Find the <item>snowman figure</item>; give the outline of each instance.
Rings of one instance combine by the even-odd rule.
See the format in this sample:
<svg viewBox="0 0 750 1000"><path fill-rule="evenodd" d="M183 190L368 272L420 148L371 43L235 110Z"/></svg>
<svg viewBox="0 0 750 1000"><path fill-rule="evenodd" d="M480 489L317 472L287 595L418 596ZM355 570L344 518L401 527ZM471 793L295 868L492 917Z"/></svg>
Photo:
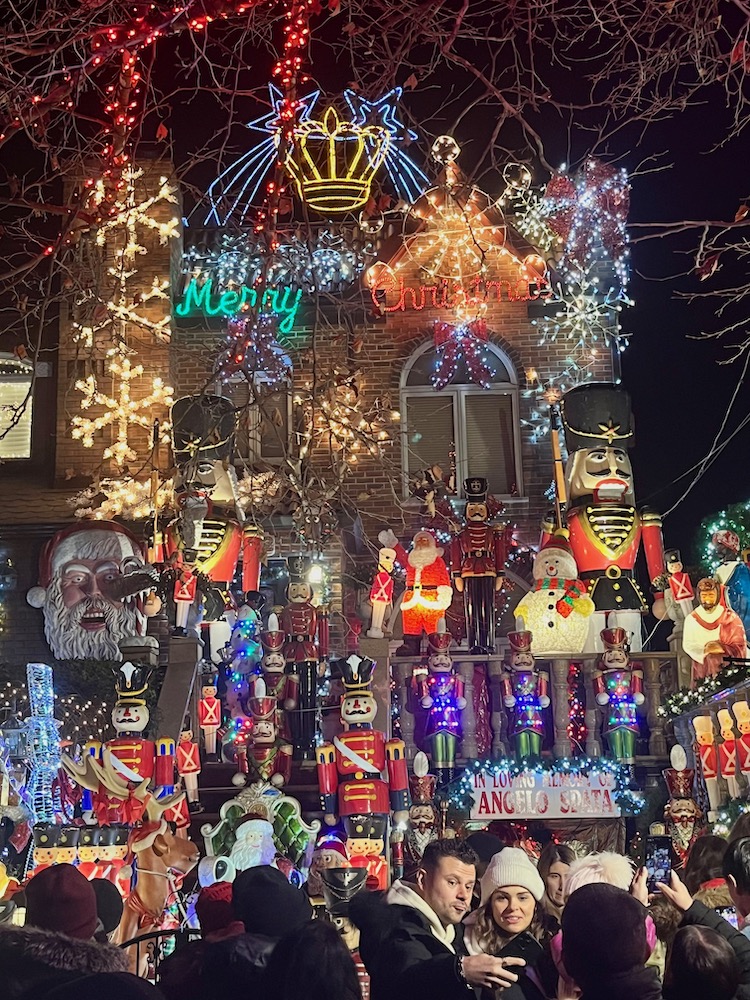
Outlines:
<svg viewBox="0 0 750 1000"><path fill-rule="evenodd" d="M534 589L526 594L515 609L515 618L523 620L523 628L533 632L535 656L566 656L581 654L585 647L594 606L587 594L586 586L578 577L578 568L569 543L563 535L555 535L538 551L533 563Z"/></svg>

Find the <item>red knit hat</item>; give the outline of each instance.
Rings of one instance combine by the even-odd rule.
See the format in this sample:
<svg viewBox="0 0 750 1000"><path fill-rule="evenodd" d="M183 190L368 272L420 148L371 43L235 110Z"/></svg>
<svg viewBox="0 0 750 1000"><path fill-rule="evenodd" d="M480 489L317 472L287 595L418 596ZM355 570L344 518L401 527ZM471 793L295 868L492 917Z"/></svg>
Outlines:
<svg viewBox="0 0 750 1000"><path fill-rule="evenodd" d="M95 891L88 880L71 864L57 864L43 870L29 880L25 890L27 902L26 925L86 940L92 939L97 927L97 903Z"/></svg>
<svg viewBox="0 0 750 1000"><path fill-rule="evenodd" d="M195 910L204 936L221 930L237 919L232 906L232 882L220 881L201 889L195 903Z"/></svg>

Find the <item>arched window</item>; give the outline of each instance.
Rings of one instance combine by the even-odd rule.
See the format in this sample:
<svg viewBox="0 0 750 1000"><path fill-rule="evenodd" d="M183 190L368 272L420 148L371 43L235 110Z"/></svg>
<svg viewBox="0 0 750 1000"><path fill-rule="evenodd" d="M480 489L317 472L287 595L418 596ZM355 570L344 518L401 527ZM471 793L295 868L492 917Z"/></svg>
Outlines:
<svg viewBox="0 0 750 1000"><path fill-rule="evenodd" d="M451 467L451 455L455 452L456 486L460 496L464 479L474 476L487 477L490 492L498 498L522 495L517 377L509 358L493 344L487 343L484 355L493 374L492 385L486 389L471 382L464 362L459 363L454 378L446 388L436 392L430 380L438 362L435 347L430 343L418 349L405 365L401 379L402 458L407 490L408 484L419 471L438 464L445 472Z"/></svg>

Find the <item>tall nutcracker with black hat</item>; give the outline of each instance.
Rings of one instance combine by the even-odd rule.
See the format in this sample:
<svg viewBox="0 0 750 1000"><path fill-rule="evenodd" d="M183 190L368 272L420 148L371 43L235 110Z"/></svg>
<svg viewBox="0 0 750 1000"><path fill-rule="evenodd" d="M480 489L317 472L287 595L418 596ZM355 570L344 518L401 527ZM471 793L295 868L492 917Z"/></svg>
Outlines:
<svg viewBox="0 0 750 1000"><path fill-rule="evenodd" d="M495 652L495 594L503 587L504 565L507 557L505 528L490 525L490 505L488 499L488 480L482 477L472 477L464 481L464 492L466 500L465 516L466 526L451 539L450 560L454 588L463 594L469 646L473 653Z"/></svg>
<svg viewBox="0 0 750 1000"><path fill-rule="evenodd" d="M290 706L295 759L304 760L313 759L315 750L317 673L320 656L326 654L327 650L319 648L317 641L318 625L318 613L312 602L313 590L308 578L312 562L307 556L288 557L289 583L287 590L288 603L282 611L279 624L286 637L284 652L288 672L298 678L299 688L297 697Z"/></svg>
<svg viewBox="0 0 750 1000"><path fill-rule="evenodd" d="M632 767L635 762L635 742L639 732L636 708L644 703L642 671L631 667L628 649L628 633L623 627L601 630L601 641L604 649L598 670L592 675L597 704L603 707L607 706L607 717L604 729L606 739L612 756L619 761Z"/></svg>
<svg viewBox="0 0 750 1000"><path fill-rule="evenodd" d="M378 707L370 688L376 663L371 659L353 654L345 660L334 660L331 667L342 677L344 689L340 712L345 729L332 743L323 743L316 751L318 780L326 823L333 826L341 815L347 832L347 845L353 865L365 867L383 888L387 883L387 872L383 852L385 844L389 813L393 810L395 823L407 822L409 801L407 764L404 743L399 739L386 740L385 733L372 728ZM387 767L387 781L381 776Z"/></svg>
<svg viewBox="0 0 750 1000"><path fill-rule="evenodd" d="M455 765L457 742L461 735L461 712L466 707L463 679L454 671L450 650L452 636L445 630L445 620L441 619L437 632L428 635L428 675L421 683L421 706L429 711L425 732L425 739L429 744L432 767L441 785L452 782Z"/></svg>
<svg viewBox="0 0 750 1000"><path fill-rule="evenodd" d="M508 633L509 649L502 681L503 702L506 708L514 710L512 731L517 759L540 758L544 729L543 711L549 707L550 699L548 694L549 680L547 672L536 670L532 647L533 634L527 630Z"/></svg>
<svg viewBox="0 0 750 1000"><path fill-rule="evenodd" d="M634 567L639 550L643 547L654 597L652 611L658 619L667 616L662 592L666 582L660 515L648 509L636 509L632 468L628 451L636 442L629 394L620 386L612 383L587 383L572 388L561 398L560 409L569 458L566 469L567 500L566 517L571 546L581 578L586 584L595 607L587 644L587 651L602 651L600 636L602 629L611 624L623 627L632 634L631 647L640 651L642 616L648 609L642 592L634 577ZM544 526L543 544L549 540L556 525L551 521Z"/></svg>

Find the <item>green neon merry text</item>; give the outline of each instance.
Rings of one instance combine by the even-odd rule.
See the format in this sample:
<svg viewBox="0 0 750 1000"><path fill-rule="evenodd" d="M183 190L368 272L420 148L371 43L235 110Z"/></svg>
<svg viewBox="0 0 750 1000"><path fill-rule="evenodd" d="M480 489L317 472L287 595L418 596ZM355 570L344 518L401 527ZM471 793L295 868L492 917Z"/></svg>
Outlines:
<svg viewBox="0 0 750 1000"><path fill-rule="evenodd" d="M184 294L175 306L175 313L182 317L202 313L207 316L234 316L246 309L255 309L258 304L258 294L257 289L243 285L236 289L226 289L218 293L213 293L213 280L209 279L200 284L194 277L188 285ZM279 322L279 333L291 334L302 295L302 289L295 290L286 285L276 289L268 289L264 291L259 307L261 312L272 312L283 318Z"/></svg>

